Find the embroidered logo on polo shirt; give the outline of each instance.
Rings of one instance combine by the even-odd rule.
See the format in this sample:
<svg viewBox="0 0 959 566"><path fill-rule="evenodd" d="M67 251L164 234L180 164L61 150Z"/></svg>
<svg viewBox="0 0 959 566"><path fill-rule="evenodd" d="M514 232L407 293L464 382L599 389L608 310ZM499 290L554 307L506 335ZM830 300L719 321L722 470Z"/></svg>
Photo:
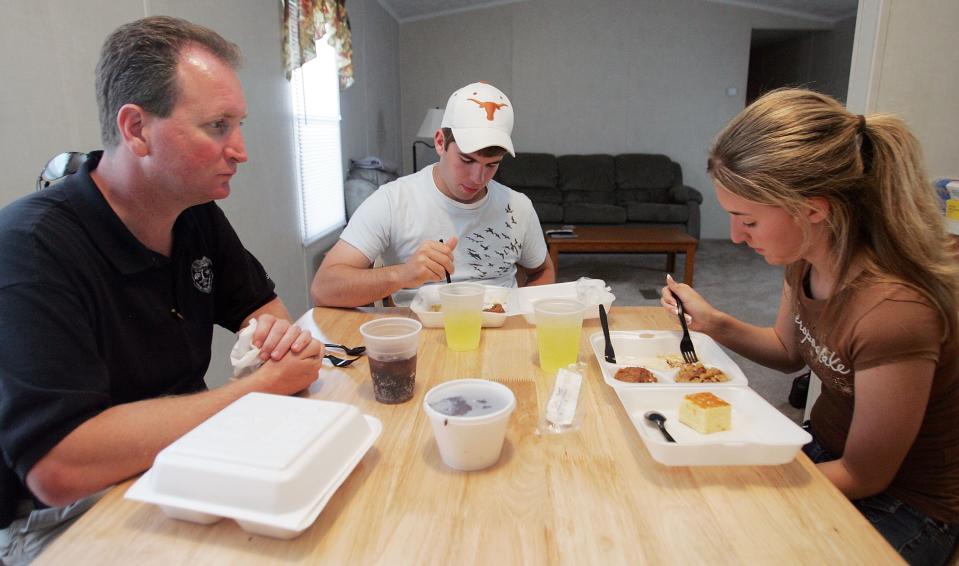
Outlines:
<svg viewBox="0 0 959 566"><path fill-rule="evenodd" d="M205 256L192 262L192 279L195 287L200 291L208 294L212 292L213 280L212 261Z"/></svg>

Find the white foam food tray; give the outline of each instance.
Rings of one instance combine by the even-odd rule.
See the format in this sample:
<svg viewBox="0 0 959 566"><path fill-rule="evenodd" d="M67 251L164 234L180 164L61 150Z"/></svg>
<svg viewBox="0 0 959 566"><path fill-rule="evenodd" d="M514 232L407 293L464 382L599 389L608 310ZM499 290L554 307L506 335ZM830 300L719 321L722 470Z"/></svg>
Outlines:
<svg viewBox="0 0 959 566"><path fill-rule="evenodd" d="M694 388L673 386L654 389L618 389L617 393L629 417L653 458L664 465L673 466L779 465L792 461L801 447L811 440L811 436L748 387L701 386ZM708 390L732 405L732 425L730 430L702 435L679 421L678 412L684 395ZM677 442L667 442L655 424L644 419L645 412L658 411L666 417L666 429Z"/></svg>
<svg viewBox="0 0 959 566"><path fill-rule="evenodd" d="M434 328L443 327L443 314L439 311L431 310L432 305L441 305L439 289L442 285L429 285L421 288L414 297L410 305L411 310L415 313L424 327ZM513 298L512 293L516 289L494 286L484 285L485 290L484 297L484 309L496 303L502 304L506 313L483 312L482 327L500 327L504 325L508 316L516 313L512 312L515 308L512 302Z"/></svg>
<svg viewBox="0 0 959 566"><path fill-rule="evenodd" d="M617 363L613 364L605 360L605 340L602 331L590 335L590 343L606 383L617 390L625 388L638 388L642 389L673 385L686 388L706 385L701 383L676 383L676 376L680 370L668 367L665 360L667 356L681 357L679 346L682 335L680 331L648 330L635 331L611 331L610 335ZM689 332L699 360L707 367L718 368L729 377L729 381L707 385L745 385L749 382L741 369L712 338L702 333ZM630 366L636 366L648 368L657 379L658 383L632 383L620 381L614 377L618 369Z"/></svg>
<svg viewBox="0 0 959 566"><path fill-rule="evenodd" d="M152 467L127 490L125 498L159 505L169 517L210 525L224 517L234 519L247 532L278 538L293 538L310 526L383 430L379 419L361 414L355 406L341 403L259 393L250 393L231 404L176 441L159 453Z"/></svg>
<svg viewBox="0 0 959 566"><path fill-rule="evenodd" d="M535 324L534 304L537 300L558 298L579 300L577 289L577 282L568 282L564 283L523 287L515 290L514 312L522 315L529 324ZM615 297L612 293L604 292L605 298L601 303L587 305L583 319L593 319L599 317L598 304L603 304L608 312ZM604 285L603 280L597 280Z"/></svg>

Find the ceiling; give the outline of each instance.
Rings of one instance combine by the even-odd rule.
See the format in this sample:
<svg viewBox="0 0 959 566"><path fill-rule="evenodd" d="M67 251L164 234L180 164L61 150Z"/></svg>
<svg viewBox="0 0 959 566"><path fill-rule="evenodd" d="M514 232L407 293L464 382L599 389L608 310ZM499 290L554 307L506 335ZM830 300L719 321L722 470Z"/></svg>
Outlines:
<svg viewBox="0 0 959 566"><path fill-rule="evenodd" d="M758 9L776 13L830 23L856 14L858 0L704 0L709 2L726 4ZM400 22L409 22L444 15L525 1L526 0L378 0L381 5L395 18Z"/></svg>

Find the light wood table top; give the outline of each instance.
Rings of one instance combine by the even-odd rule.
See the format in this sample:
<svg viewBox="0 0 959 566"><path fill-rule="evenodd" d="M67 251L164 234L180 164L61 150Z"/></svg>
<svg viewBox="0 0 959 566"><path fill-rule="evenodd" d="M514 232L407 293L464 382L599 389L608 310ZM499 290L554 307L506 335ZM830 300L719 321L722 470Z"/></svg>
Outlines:
<svg viewBox="0 0 959 566"><path fill-rule="evenodd" d="M587 341L600 327L597 319L585 321L579 358L589 366L580 402L585 404L583 426L577 433L540 437L535 431L553 379L538 368L535 330L520 317L511 317L503 328L484 329L480 351L459 353L446 349L443 329L424 329L420 344L415 397L405 404L390 406L375 402L366 359L344 369L325 367L309 394L315 398L350 402L383 421L384 432L316 520L298 539L285 541L250 535L229 519L208 527L167 518L157 506L123 500L128 481L113 490L42 554L36 564L256 564L297 562L335 564L583 564L883 564L902 563L889 545L802 453L787 466L669 468L653 461L612 389L605 384ZM499 463L487 470L467 473L451 470L443 465L421 404L426 391L438 382L465 377L487 378L507 384L518 398ZM314 318L325 340L350 345L360 344L359 324L382 314L314 308ZM613 329L676 329L677 323L658 307L614 307L609 314ZM411 317L405 308L392 312Z"/></svg>

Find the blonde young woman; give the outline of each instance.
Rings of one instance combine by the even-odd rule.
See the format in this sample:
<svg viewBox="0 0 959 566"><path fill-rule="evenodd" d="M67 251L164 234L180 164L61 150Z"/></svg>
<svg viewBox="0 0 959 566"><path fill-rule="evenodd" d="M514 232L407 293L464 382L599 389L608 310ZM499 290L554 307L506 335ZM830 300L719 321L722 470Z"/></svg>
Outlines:
<svg viewBox="0 0 959 566"><path fill-rule="evenodd" d="M675 296L681 297L692 320L689 328L708 334L723 345L761 364L790 373L808 365L823 381L822 393L811 412L812 443L803 449L910 564L941 564L950 557L959 535L959 349L957 312L959 292L959 261L952 249L923 168L919 144L900 119L886 115L855 116L833 99L811 91L789 89L768 93L744 110L719 134L709 154L708 167L720 205L731 215L731 240L748 244L770 264L786 266L784 288L777 320L772 328L756 327L715 309L693 289L668 278L661 304L675 314Z"/></svg>

